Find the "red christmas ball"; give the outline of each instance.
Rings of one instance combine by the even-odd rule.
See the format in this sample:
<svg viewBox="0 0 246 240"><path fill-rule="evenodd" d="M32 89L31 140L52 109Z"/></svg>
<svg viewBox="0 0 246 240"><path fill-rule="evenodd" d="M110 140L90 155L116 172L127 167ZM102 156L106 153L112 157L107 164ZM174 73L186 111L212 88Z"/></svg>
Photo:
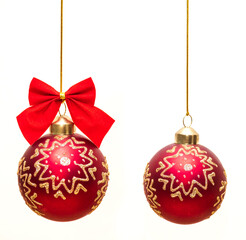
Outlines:
<svg viewBox="0 0 246 240"><path fill-rule="evenodd" d="M182 224L190 224L198 222L208 218L218 210L224 198L227 182L226 173L220 161L210 150L203 146L198 144L181 144L173 143L158 151L147 165L144 176L144 189L146 197L152 209L160 216L172 222Z"/></svg>
<svg viewBox="0 0 246 240"><path fill-rule="evenodd" d="M69 221L78 219L90 213L98 207L104 197L108 184L109 175L107 162L99 149L88 139L78 134L73 133L60 135L54 134L49 134L42 137L27 149L19 163L18 172L18 180L20 191L27 205L36 213L48 219L58 221Z"/></svg>

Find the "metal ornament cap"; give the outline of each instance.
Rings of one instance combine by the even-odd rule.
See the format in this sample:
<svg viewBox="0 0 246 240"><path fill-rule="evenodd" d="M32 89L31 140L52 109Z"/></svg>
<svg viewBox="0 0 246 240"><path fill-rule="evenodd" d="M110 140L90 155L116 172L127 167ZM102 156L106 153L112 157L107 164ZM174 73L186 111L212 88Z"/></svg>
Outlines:
<svg viewBox="0 0 246 240"><path fill-rule="evenodd" d="M57 116L54 120L49 129L51 134L58 135L69 135L74 133L76 129L76 128L73 122L69 117L65 115L60 115L62 116Z"/></svg>
<svg viewBox="0 0 246 240"><path fill-rule="evenodd" d="M198 144L199 140L199 135L193 128L189 127L184 127L175 133L175 143L182 144Z"/></svg>

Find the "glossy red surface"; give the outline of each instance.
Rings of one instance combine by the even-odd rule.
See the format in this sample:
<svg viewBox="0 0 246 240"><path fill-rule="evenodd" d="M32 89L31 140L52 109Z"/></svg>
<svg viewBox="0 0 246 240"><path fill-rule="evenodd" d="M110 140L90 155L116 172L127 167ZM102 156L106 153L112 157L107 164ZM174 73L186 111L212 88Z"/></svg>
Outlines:
<svg viewBox="0 0 246 240"><path fill-rule="evenodd" d="M145 194L150 205L155 212L160 216L172 222L182 224L189 224L198 222L208 218L220 207L225 195L227 180L225 170L217 157L208 149L201 145L190 145L172 144L165 147L155 154L147 166L144 177L144 186Z"/></svg>
<svg viewBox="0 0 246 240"><path fill-rule="evenodd" d="M26 203L33 211L42 216L51 220L60 221L71 221L82 217L92 212L100 203L105 194L107 188L109 175L106 160L99 149L90 141L86 138L78 134L62 136L52 135L49 134L42 137L27 149L19 163L18 174L18 179L20 191Z"/></svg>

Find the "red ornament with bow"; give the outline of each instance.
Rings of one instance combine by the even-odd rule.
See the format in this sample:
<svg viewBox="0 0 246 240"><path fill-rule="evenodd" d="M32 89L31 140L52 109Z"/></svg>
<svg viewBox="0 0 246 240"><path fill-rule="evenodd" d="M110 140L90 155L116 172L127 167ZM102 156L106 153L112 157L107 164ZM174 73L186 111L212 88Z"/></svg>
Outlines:
<svg viewBox="0 0 246 240"><path fill-rule="evenodd" d="M33 211L42 216L51 220L60 221L71 221L82 217L92 212L101 202L105 194L107 188L109 176L107 161L98 148L104 137L114 122L114 120L104 112L98 108L94 106L95 96L95 87L91 78L89 78L74 85L65 93L60 93L46 83L34 78L30 84L29 97L30 107L23 111L17 118L19 126L26 140L32 145L28 148L19 162L18 173L18 179L20 191L26 203ZM62 102L66 101L72 120L64 115L56 117ZM88 138L75 133L75 125L85 134ZM50 134L39 137L50 127Z"/></svg>

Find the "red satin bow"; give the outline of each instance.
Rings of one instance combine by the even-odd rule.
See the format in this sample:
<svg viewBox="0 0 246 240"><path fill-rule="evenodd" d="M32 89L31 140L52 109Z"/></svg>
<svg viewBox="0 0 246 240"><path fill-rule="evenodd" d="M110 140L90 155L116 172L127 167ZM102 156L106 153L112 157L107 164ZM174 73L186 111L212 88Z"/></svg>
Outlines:
<svg viewBox="0 0 246 240"><path fill-rule="evenodd" d="M114 122L112 118L100 109L94 106L95 98L95 87L91 78L88 78L74 85L65 92L65 99L72 118L75 124L84 134L90 138L92 142L99 147L104 137ZM29 92L29 102L31 106L17 116L17 120L22 133L28 142L32 144L48 129L58 112L62 101L60 93L50 86L39 79L33 78L30 85Z"/></svg>

